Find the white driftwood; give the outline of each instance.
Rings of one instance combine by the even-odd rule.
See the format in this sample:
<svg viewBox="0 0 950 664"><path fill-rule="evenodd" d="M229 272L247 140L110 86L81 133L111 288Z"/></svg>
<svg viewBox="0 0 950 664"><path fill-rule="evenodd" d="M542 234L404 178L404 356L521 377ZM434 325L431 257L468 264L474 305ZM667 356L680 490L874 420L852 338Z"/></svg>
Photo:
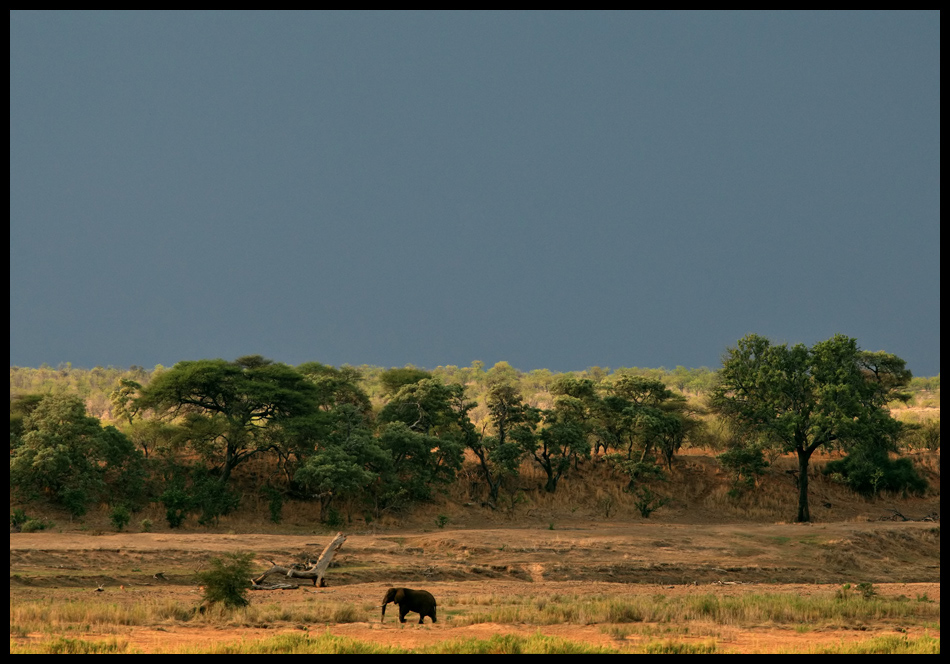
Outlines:
<svg viewBox="0 0 950 664"><path fill-rule="evenodd" d="M272 574L281 574L289 578L299 578L312 580L314 586L323 586L323 576L335 553L345 541L346 538L341 531L326 547L317 561L308 568L303 570L273 564L271 568L258 577L252 580L254 586L261 586L265 577ZM270 585L259 589L274 589ZM279 587L284 584L272 584ZM288 586L293 584L285 584Z"/></svg>
<svg viewBox="0 0 950 664"><path fill-rule="evenodd" d="M259 584L255 583L249 588L252 590L269 590L292 589L298 589L300 585L296 584Z"/></svg>

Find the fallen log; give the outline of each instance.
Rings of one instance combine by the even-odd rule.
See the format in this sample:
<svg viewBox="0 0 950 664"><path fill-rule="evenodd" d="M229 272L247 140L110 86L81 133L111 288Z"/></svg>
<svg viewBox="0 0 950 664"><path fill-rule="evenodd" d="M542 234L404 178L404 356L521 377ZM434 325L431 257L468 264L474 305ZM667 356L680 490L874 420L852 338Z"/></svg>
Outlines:
<svg viewBox="0 0 950 664"><path fill-rule="evenodd" d="M281 584L277 583L273 584L263 584L253 583L250 588L252 590L270 590L293 589L298 589L300 585L296 584Z"/></svg>
<svg viewBox="0 0 950 664"><path fill-rule="evenodd" d="M306 569L298 569L292 566L287 567L275 564L271 561L273 566L258 577L252 580L252 589L277 589L269 587L265 587L262 583L265 578L272 574L280 574L290 578L298 578L312 580L314 586L325 587L324 574L335 553L345 541L346 538L341 531L326 547L316 562ZM291 584L271 584L275 585L293 585Z"/></svg>

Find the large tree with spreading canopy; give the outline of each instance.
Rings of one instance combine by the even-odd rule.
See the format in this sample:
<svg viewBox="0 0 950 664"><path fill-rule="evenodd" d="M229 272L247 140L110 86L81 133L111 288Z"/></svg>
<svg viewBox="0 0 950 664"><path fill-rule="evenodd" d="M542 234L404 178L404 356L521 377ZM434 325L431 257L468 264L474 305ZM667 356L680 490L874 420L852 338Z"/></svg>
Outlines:
<svg viewBox="0 0 950 664"><path fill-rule="evenodd" d="M858 445L884 447L891 446L901 430L901 423L891 417L886 405L889 401L907 397L898 391L909 383L911 375L903 360L889 353L862 351L853 338L838 334L809 348L804 345L774 344L764 337L751 333L725 352L718 383L711 396L711 406L741 430L759 438L764 443L797 454L799 494L797 522L810 522L808 502L808 464L813 453L821 447L850 449Z"/></svg>

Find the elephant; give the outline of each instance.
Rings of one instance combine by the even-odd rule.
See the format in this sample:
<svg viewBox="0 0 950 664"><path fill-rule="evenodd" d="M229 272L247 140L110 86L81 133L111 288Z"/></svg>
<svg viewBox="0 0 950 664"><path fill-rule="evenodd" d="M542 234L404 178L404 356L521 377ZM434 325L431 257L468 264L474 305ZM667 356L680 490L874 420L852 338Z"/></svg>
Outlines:
<svg viewBox="0 0 950 664"><path fill-rule="evenodd" d="M382 604L382 613L381 622L384 621L387 603L394 602L399 606L399 619L402 624L406 622L405 615L410 612L416 612L420 614L419 624L423 624L425 616L429 616L433 623L437 622L436 613L436 600L430 592L423 590L416 590L405 588L390 588L384 597Z"/></svg>

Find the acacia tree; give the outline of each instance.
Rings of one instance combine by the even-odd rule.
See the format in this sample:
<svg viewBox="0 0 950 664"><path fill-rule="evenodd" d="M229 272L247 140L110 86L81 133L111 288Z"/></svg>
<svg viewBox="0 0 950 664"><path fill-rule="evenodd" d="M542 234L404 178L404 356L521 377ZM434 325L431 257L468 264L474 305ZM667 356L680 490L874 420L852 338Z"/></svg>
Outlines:
<svg viewBox="0 0 950 664"><path fill-rule="evenodd" d="M280 438L274 434L282 428L313 417L317 407L317 387L291 367L256 356L245 356L231 362L219 359L180 362L155 378L140 393L135 405L139 409L151 408L158 414L175 417L183 415L192 446L212 464L222 486L226 485L234 468L251 457L273 448Z"/></svg>
<svg viewBox="0 0 950 664"><path fill-rule="evenodd" d="M425 376L417 370L406 370L408 373L394 374L390 377L401 375L405 377L424 376L415 382L402 384L380 412L378 419L380 445L392 453L393 471L408 498L415 500L428 499L431 485L453 482L463 461L465 430L468 410L464 406L464 387L458 384L445 385L438 379Z"/></svg>
<svg viewBox="0 0 950 664"><path fill-rule="evenodd" d="M907 398L897 391L908 384L911 375L900 358L883 352L873 353L859 350L856 340L839 334L810 348L803 345L773 344L766 338L751 333L725 352L718 382L711 395L711 406L741 431L757 436L768 444L779 446L782 451L797 453L799 494L797 522L810 522L808 502L808 464L813 453L821 447L886 446L900 433L901 425L891 417L885 406L893 398Z"/></svg>
<svg viewBox="0 0 950 664"><path fill-rule="evenodd" d="M463 432L464 443L473 453L478 461L478 468L489 490L488 505L494 509L497 503L500 488L505 477L512 477L518 474L518 467L524 454L524 448L510 436L512 429L523 426L528 408L519 392L509 384L501 382L491 385L486 396L486 401L494 435L486 435L485 426L479 433L467 414L476 405L472 402L463 402L460 394L456 409Z"/></svg>
<svg viewBox="0 0 950 664"><path fill-rule="evenodd" d="M372 408L369 397L359 385L363 380L362 373L354 367L344 366L338 369L318 362L309 362L298 366L297 371L303 375L316 386L317 402L321 410L328 411L346 404L353 406L357 411L365 417L369 414Z"/></svg>
<svg viewBox="0 0 950 664"><path fill-rule="evenodd" d="M575 378L571 376L562 376L551 386L551 392L555 397L553 409L537 411L544 426L532 436L525 435L527 429L521 429L518 433L526 450L544 470L547 477L545 488L547 492L554 492L559 480L574 461L575 468L579 459L589 459L591 452L590 434L592 430L593 414L597 409L599 400L592 380Z"/></svg>

